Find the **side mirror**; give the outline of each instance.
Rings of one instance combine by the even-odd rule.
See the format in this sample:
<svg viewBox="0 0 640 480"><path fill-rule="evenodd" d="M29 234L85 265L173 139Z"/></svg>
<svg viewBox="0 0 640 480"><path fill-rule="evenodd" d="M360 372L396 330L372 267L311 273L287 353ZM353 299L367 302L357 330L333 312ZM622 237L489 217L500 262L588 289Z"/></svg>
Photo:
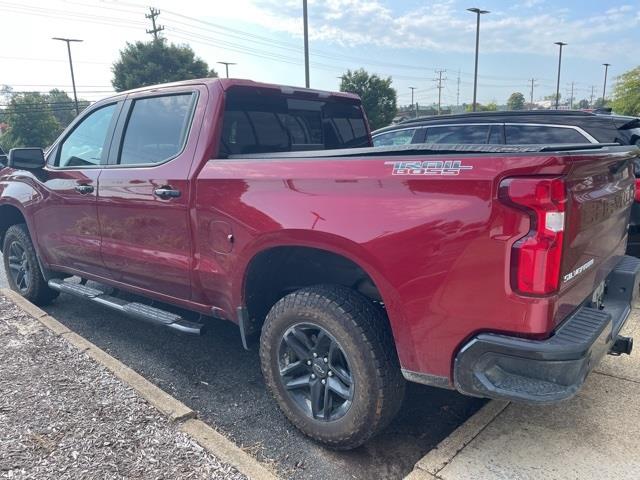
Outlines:
<svg viewBox="0 0 640 480"><path fill-rule="evenodd" d="M14 148L9 151L7 166L11 168L20 169L35 170L43 168L46 163L43 150L40 148Z"/></svg>

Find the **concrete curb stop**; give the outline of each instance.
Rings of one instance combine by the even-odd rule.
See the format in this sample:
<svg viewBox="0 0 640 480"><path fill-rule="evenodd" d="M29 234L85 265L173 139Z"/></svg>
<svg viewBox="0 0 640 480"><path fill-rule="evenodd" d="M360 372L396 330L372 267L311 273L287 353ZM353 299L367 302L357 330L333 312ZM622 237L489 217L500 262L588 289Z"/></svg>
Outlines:
<svg viewBox="0 0 640 480"><path fill-rule="evenodd" d="M173 421L180 423L178 428L189 436L203 448L221 460L232 465L239 471L249 478L257 480L277 480L277 476L266 467L224 436L205 423L196 419L197 413L98 347L74 332L39 308L11 290L2 288L0 294L5 296L55 334L63 338L97 362L105 367L124 383L132 388L150 404Z"/></svg>

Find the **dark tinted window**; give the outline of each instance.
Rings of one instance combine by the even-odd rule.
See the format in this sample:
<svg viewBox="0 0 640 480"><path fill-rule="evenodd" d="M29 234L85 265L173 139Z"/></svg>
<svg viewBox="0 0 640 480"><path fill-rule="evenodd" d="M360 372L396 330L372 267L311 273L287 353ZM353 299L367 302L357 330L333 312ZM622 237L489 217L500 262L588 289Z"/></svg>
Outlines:
<svg viewBox="0 0 640 480"><path fill-rule="evenodd" d="M417 129L405 129L403 130L398 130L380 134L375 136L373 139L374 146L378 147L381 146L386 146L403 145L412 143L415 133Z"/></svg>
<svg viewBox="0 0 640 480"><path fill-rule="evenodd" d="M548 126L507 125L505 126L506 144L571 144L590 143L586 137L577 131L571 128L567 128Z"/></svg>
<svg viewBox="0 0 640 480"><path fill-rule="evenodd" d="M492 125L490 131L488 142L490 144L504 144L503 133L504 125Z"/></svg>
<svg viewBox="0 0 640 480"><path fill-rule="evenodd" d="M425 143L448 144L486 144L488 140L490 127L489 125L475 125L471 124L469 125L452 126L428 127L426 136Z"/></svg>
<svg viewBox="0 0 640 480"><path fill-rule="evenodd" d="M64 140L59 149L60 153L55 166L64 167L72 167L95 166L105 163L108 143L107 134L111 125L116 108L115 103L98 109L91 113L80 122Z"/></svg>
<svg viewBox="0 0 640 480"><path fill-rule="evenodd" d="M345 148L369 146L369 138L361 107L347 102L299 99L265 93L251 89L238 88L227 93L225 105L220 156L243 154Z"/></svg>
<svg viewBox="0 0 640 480"><path fill-rule="evenodd" d="M183 149L190 126L195 98L195 94L188 93L139 99L134 101L125 131L120 158L120 163L125 165L138 164L151 164L160 163L174 157Z"/></svg>

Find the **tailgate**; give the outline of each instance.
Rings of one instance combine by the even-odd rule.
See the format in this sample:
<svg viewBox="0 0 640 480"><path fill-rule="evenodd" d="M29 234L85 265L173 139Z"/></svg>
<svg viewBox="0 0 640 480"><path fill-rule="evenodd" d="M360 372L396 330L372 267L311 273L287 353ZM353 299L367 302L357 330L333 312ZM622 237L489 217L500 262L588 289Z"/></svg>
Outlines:
<svg viewBox="0 0 640 480"><path fill-rule="evenodd" d="M583 155L577 155L570 160L572 165L566 180L567 203L563 253L561 267L561 277L560 292L571 305L584 301L596 289L621 258L625 251L630 212L634 197L635 179L632 168L632 159L636 157L638 151L634 149L615 153L598 153Z"/></svg>

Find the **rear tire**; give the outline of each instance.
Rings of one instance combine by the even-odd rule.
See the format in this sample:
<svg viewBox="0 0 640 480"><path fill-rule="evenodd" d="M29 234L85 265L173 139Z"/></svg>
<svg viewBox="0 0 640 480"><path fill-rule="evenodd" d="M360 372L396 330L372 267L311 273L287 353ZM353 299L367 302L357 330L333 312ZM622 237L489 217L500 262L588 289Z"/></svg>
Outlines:
<svg viewBox="0 0 640 480"><path fill-rule="evenodd" d="M18 224L10 227L6 232L3 245L3 257L6 275L9 287L31 302L37 305L47 305L59 296L59 292L49 288L41 270L34 247L27 228L26 224Z"/></svg>
<svg viewBox="0 0 640 480"><path fill-rule="evenodd" d="M262 370L268 388L286 417L306 435L330 447L343 450L356 448L381 431L395 417L403 400L405 387L391 332L383 310L361 294L342 286L323 285L301 289L282 298L269 312L262 330L260 353Z"/></svg>

